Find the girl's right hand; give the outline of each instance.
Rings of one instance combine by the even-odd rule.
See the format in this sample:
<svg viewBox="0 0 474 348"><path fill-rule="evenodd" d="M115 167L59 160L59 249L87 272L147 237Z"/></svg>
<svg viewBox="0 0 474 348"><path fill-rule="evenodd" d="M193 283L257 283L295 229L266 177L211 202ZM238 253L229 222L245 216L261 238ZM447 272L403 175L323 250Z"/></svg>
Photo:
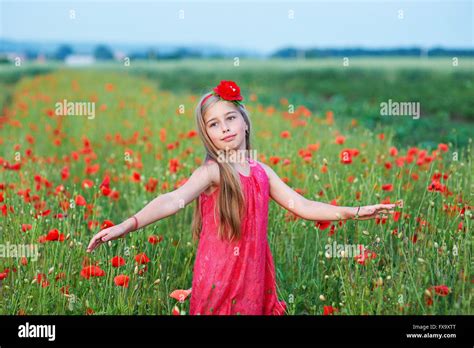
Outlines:
<svg viewBox="0 0 474 348"><path fill-rule="evenodd" d="M88 246L86 251L89 253L93 251L97 247L102 244L110 240L114 240L120 237L124 237L128 233L126 229L122 223L118 225L112 226L101 231L96 234L91 240Z"/></svg>

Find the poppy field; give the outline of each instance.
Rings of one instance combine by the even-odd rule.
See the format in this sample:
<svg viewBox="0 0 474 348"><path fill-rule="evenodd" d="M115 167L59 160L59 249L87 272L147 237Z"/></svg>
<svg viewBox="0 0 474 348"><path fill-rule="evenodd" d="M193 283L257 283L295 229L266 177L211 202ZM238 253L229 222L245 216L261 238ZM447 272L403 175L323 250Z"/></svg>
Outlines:
<svg viewBox="0 0 474 348"><path fill-rule="evenodd" d="M119 239L102 245L91 254L86 253L86 247L94 234L131 216L160 194L178 188L204 160L204 149L194 125L194 108L201 95L220 78L192 80L200 88L179 91L168 89L153 76L123 73L110 69L60 69L20 78L11 85L0 120L0 313L15 315L46 314L92 315L115 314L188 315L193 266L197 245L190 234L194 202L178 213ZM276 267L278 297L286 301L288 315L341 315L472 314L472 133L459 144L436 138L422 146L395 140L399 124L417 121L405 119L377 128L366 127L358 110L338 109L336 99L314 105L308 96L286 92L266 90L245 86L242 91L252 124L251 140L258 160L271 166L286 183L307 198L337 205L354 206L403 201L403 205L395 214L368 221L329 222L304 220L270 202L268 236ZM468 110L457 103L459 113Z"/></svg>

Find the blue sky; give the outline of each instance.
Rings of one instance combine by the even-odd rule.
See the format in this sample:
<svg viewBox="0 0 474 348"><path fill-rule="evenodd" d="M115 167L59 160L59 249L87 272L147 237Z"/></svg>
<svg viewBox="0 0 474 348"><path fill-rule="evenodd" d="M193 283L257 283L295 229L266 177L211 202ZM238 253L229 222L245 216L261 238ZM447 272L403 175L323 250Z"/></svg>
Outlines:
<svg viewBox="0 0 474 348"><path fill-rule="evenodd" d="M406 46L466 48L473 48L473 0L411 1L301 1L297 2L269 1L231 1L223 3L216 1L80 1L14 1L0 0L0 37L17 40L35 40L42 41L164 44L181 45L194 44L216 45L228 48L257 50L264 53L286 46L306 48L311 47L349 47L358 46L372 48ZM294 10L294 19L288 19L290 10ZM184 10L184 19L179 18L179 10ZM71 9L75 14L75 19L70 18ZM402 10L403 18L398 18Z"/></svg>

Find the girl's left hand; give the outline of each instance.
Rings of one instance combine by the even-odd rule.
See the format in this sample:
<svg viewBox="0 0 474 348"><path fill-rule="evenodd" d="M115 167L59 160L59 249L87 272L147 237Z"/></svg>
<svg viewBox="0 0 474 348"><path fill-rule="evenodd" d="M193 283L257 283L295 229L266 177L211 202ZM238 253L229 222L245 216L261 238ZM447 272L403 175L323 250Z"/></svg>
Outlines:
<svg viewBox="0 0 474 348"><path fill-rule="evenodd" d="M377 205L362 206L360 207L359 212L354 218L354 219L359 220L366 220L375 218L379 217L380 218L388 216L384 214L393 214L394 212L394 208L398 205L396 204L375 204ZM357 212L357 210L359 208L355 208Z"/></svg>

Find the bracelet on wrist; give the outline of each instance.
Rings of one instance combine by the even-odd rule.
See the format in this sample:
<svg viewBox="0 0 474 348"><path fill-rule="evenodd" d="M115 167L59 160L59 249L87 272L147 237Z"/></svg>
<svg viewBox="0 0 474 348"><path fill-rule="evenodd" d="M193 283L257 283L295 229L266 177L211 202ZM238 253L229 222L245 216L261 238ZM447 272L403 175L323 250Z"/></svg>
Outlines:
<svg viewBox="0 0 474 348"><path fill-rule="evenodd" d="M134 224L133 231L135 231L137 229L138 225L138 221L136 217L135 216L134 214L131 218L134 220Z"/></svg>
<svg viewBox="0 0 474 348"><path fill-rule="evenodd" d="M358 219L359 218L359 214L360 208L362 206L359 206L356 213L354 217L354 219Z"/></svg>

